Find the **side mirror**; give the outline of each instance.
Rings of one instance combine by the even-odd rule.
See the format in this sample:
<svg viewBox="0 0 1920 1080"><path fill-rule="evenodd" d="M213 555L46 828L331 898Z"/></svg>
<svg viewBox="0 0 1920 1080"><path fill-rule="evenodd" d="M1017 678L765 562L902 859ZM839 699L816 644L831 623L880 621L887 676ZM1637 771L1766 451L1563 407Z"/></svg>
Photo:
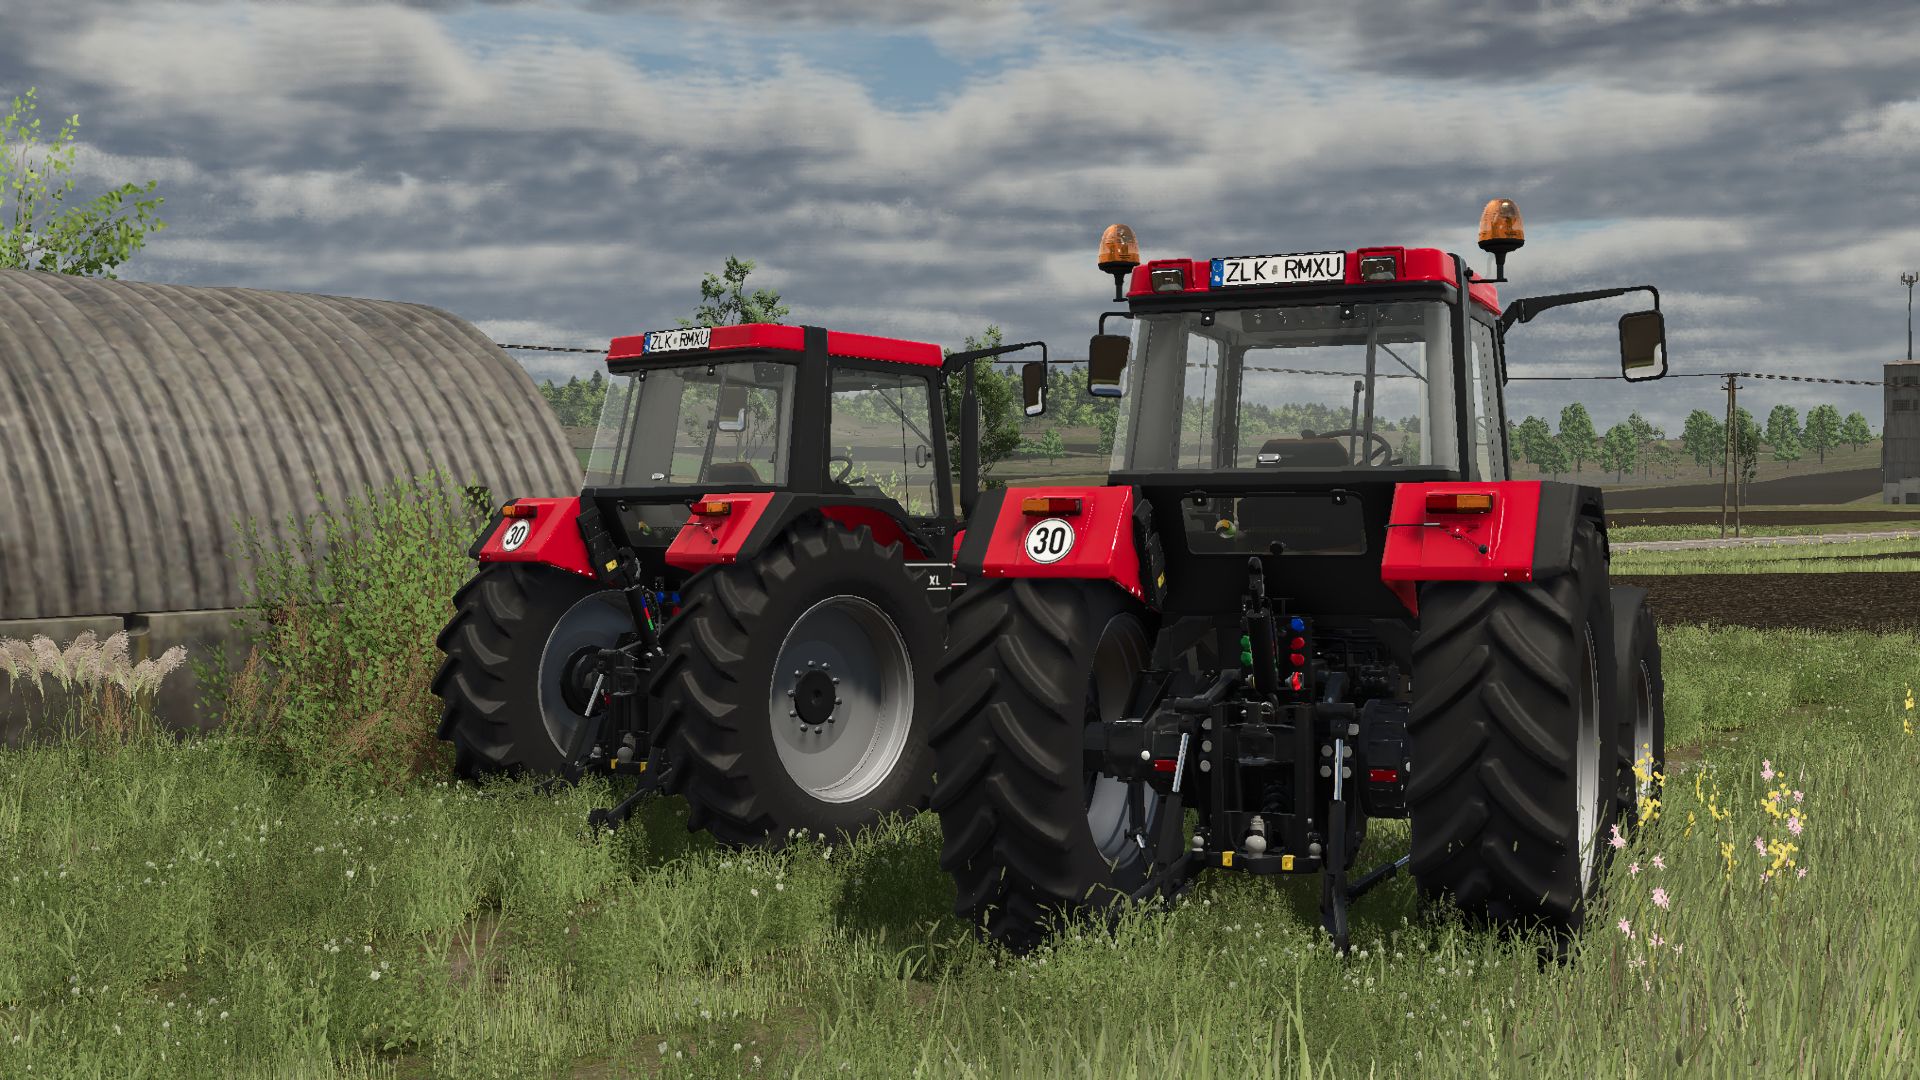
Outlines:
<svg viewBox="0 0 1920 1080"><path fill-rule="evenodd" d="M1040 362L1030 362L1022 365L1021 378L1025 415L1031 417L1041 415L1045 410L1046 365Z"/></svg>
<svg viewBox="0 0 1920 1080"><path fill-rule="evenodd" d="M724 432L740 432L745 430L747 422L747 387L735 385L723 387L720 393L717 409L717 414L720 418L717 423L717 430Z"/></svg>
<svg viewBox="0 0 1920 1080"><path fill-rule="evenodd" d="M1123 335L1098 334L1091 338L1089 347L1088 372L1088 391L1094 397L1122 397L1121 379L1129 358L1130 338Z"/></svg>
<svg viewBox="0 0 1920 1080"><path fill-rule="evenodd" d="M1663 315L1657 310L1627 313L1619 319L1619 330L1623 378L1630 382L1649 381L1663 377L1667 372L1666 348Z"/></svg>

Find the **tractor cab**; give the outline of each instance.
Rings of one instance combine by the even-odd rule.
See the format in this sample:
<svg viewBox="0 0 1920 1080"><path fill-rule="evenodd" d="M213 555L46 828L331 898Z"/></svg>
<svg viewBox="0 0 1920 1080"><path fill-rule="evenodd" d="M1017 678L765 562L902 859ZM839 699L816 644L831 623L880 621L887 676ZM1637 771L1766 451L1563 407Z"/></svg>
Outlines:
<svg viewBox="0 0 1920 1080"><path fill-rule="evenodd" d="M587 472L584 496L602 504L635 547L668 547L689 519L688 506L708 494L788 493L804 500L865 507L889 516L927 552L947 533L952 513L943 413L939 406L942 350L930 344L793 326L751 324L665 331L613 339L608 355L610 382Z"/></svg>

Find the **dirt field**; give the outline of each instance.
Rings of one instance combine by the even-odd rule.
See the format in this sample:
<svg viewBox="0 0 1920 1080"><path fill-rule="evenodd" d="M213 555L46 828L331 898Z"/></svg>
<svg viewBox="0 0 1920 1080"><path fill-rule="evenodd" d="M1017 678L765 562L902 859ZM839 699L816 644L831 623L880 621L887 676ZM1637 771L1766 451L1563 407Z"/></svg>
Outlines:
<svg viewBox="0 0 1920 1080"><path fill-rule="evenodd" d="M1920 573L1770 573L1730 575L1617 576L1612 583L1649 588L1649 603L1658 622L1665 624L1702 623L1770 628L1900 630L1920 629Z"/></svg>
<svg viewBox="0 0 1920 1080"><path fill-rule="evenodd" d="M1754 482L1747 487L1746 505L1788 505L1845 503L1875 495L1882 491L1881 470L1874 467L1839 471L1813 472ZM1722 497L1722 485L1716 481L1711 483L1675 485L1634 490L1608 490L1604 500L1609 508L1635 509L1718 504Z"/></svg>

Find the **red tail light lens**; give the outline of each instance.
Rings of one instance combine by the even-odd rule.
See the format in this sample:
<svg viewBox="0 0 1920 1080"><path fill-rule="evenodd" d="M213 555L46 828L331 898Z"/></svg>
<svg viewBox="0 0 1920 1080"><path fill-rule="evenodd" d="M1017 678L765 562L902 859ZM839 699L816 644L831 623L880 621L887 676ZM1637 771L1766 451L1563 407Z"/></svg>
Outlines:
<svg viewBox="0 0 1920 1080"><path fill-rule="evenodd" d="M1082 511L1082 500L1077 497L1043 496L1045 497L1029 497L1022 500L1022 514L1068 515L1079 515Z"/></svg>
<svg viewBox="0 0 1920 1080"><path fill-rule="evenodd" d="M538 512L538 506L534 504L509 504L504 506L501 511L502 516L507 519L531 519L536 517Z"/></svg>
<svg viewBox="0 0 1920 1080"><path fill-rule="evenodd" d="M1493 507L1494 497L1491 493L1428 493L1425 498L1425 505L1428 513L1489 513Z"/></svg>

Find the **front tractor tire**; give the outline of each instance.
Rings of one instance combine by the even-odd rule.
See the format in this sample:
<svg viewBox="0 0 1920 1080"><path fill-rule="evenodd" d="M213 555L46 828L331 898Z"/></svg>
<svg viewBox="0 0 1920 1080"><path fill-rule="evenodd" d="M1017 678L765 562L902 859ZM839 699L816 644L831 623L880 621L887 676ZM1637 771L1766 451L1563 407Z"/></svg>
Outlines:
<svg viewBox="0 0 1920 1080"><path fill-rule="evenodd" d="M601 721L584 715L592 685L584 677L584 663L597 649L613 647L632 632L631 619L619 593L581 576L547 566L513 563L487 564L454 595L455 614L436 639L446 656L430 687L445 702L438 737L454 744L457 773L473 781L492 775L531 774L577 781Z"/></svg>
<svg viewBox="0 0 1920 1080"><path fill-rule="evenodd" d="M664 627L653 693L659 713L658 738L676 764L665 785L689 803L689 829L706 829L726 845L779 847L793 834L849 836L877 823L887 813L912 813L925 807L932 784L932 759L925 740L934 710L933 672L941 650L943 626L922 582L904 566L899 544L881 547L864 527L851 531L822 521L801 521L750 561L702 570L683 586L680 613Z"/></svg>
<svg viewBox="0 0 1920 1080"><path fill-rule="evenodd" d="M1543 581L1527 583L1448 582L1423 585L1419 598L1419 630L1413 646L1413 698L1409 722L1411 870L1424 896L1449 896L1465 913L1503 926L1540 925L1560 933L1579 930L1598 877L1616 804L1617 722L1613 635L1604 551L1598 529L1583 523L1576 532L1570 571Z"/></svg>
<svg viewBox="0 0 1920 1080"><path fill-rule="evenodd" d="M1647 589L1616 585L1611 589L1614 620L1618 717L1618 810L1623 820L1638 826L1651 801L1660 797L1657 777L1665 771L1664 710L1664 684L1656 625L1646 601Z"/></svg>
<svg viewBox="0 0 1920 1080"><path fill-rule="evenodd" d="M971 584L957 596L949 613L949 640L938 683L943 712L933 737L939 781L932 800L943 830L941 864L957 884L956 914L1016 953L1031 950L1063 919L1109 915L1156 870L1149 855L1161 800L1147 785L1089 773L1084 766L1084 731L1090 724L1120 719L1136 678L1150 656L1150 638L1135 603L1108 584L1065 581L989 580Z"/></svg>

